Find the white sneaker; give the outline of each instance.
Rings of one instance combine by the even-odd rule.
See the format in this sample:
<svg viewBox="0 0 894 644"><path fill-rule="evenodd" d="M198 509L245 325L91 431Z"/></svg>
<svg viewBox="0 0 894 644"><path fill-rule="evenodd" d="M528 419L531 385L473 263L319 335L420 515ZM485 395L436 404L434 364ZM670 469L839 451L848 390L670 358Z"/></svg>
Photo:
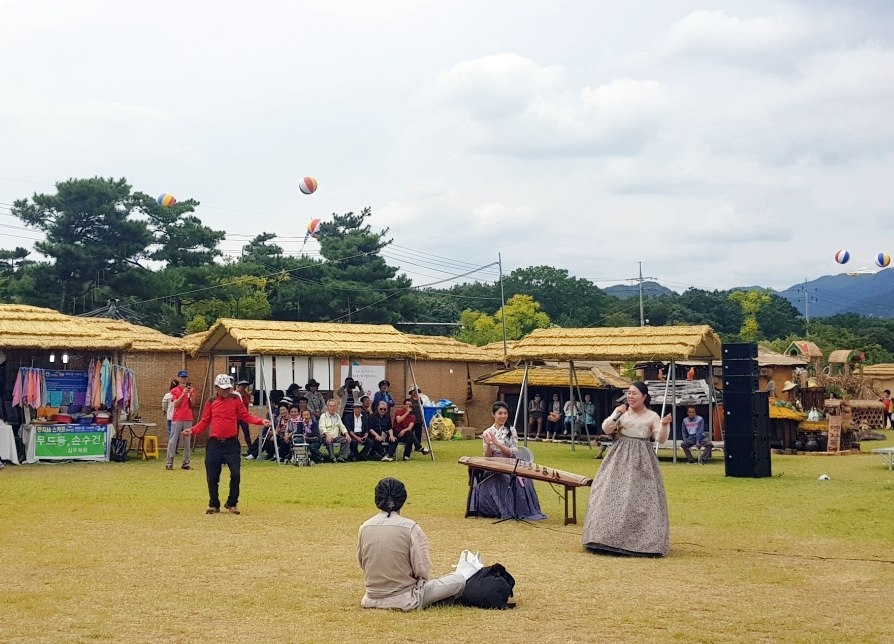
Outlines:
<svg viewBox="0 0 894 644"><path fill-rule="evenodd" d="M246 456L246 460L255 460L255 456L251 454L250 454Z"/></svg>

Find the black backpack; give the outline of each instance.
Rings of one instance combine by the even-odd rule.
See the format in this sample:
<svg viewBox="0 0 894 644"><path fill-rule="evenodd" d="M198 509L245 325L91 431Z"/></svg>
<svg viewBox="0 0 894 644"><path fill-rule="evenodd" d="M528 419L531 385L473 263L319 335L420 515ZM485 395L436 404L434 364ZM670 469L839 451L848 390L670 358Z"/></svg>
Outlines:
<svg viewBox="0 0 894 644"><path fill-rule="evenodd" d="M515 604L508 601L512 597L515 581L512 576L500 563L484 567L467 580L465 588L456 603L465 606L495 609L514 608Z"/></svg>
<svg viewBox="0 0 894 644"><path fill-rule="evenodd" d="M112 438L110 445L110 451L109 460L115 462L124 462L127 460L128 446L128 442L126 439Z"/></svg>

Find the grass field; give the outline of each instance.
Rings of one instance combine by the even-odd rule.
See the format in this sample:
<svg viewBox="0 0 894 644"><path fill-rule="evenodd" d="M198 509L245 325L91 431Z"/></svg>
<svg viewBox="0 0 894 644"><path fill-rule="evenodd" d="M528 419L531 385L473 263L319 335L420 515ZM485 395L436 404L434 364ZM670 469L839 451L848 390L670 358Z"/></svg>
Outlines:
<svg viewBox="0 0 894 644"><path fill-rule="evenodd" d="M773 478L726 479L721 459L702 466L662 461L670 511L671 551L666 559L635 559L594 556L581 550L581 526L562 526L562 502L546 483L536 483L542 506L550 518L535 525L463 518L467 484L467 469L455 462L461 454L480 454L480 441L435 443L436 462L417 456L410 462L343 464L301 468L243 461L242 516L204 515L207 499L201 452L192 471L165 471L163 461L50 464L8 467L0 473L0 559L2 566L0 641L158 641L481 642L710 641L889 642L894 640L894 613L886 602L894 593L894 476L877 456L773 456ZM407 614L361 609L362 579L355 557L356 528L374 512L373 487L386 474L403 479L410 495L403 514L418 521L429 536L436 575L448 572L463 548L480 549L484 563L502 562L516 578L516 610L494 612L448 606ZM532 443L538 463L592 476L600 464L588 448ZM586 509L587 488L578 499L580 521ZM864 443L865 450L894 443L891 431L886 442Z"/></svg>

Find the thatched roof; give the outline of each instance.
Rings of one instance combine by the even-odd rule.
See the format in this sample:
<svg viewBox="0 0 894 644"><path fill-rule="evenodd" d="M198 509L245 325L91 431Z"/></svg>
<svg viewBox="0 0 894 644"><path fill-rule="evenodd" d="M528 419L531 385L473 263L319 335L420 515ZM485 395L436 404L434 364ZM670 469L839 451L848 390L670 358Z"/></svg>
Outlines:
<svg viewBox="0 0 894 644"><path fill-rule="evenodd" d="M504 345L502 341L497 342L492 342L481 347L481 349L489 354L494 362L503 363L504 359ZM507 340L506 347L507 351L511 351L518 341L516 340Z"/></svg>
<svg viewBox="0 0 894 644"><path fill-rule="evenodd" d="M509 360L553 359L558 360L660 360L700 358L707 359L719 359L721 355L721 340L710 326L629 327L605 327L566 329L560 328L538 329L516 344L509 352Z"/></svg>
<svg viewBox="0 0 894 644"><path fill-rule="evenodd" d="M864 366L862 370L864 377L887 378L894 378L894 363L883 363L879 364Z"/></svg>
<svg viewBox="0 0 894 644"><path fill-rule="evenodd" d="M502 363L502 356L497 358L490 352L480 347L443 336L431 336L411 334L403 334L415 345L422 348L428 355L428 360L437 361L484 363Z"/></svg>
<svg viewBox="0 0 894 644"><path fill-rule="evenodd" d="M779 366L805 367L808 362L796 356L786 355L768 349L759 345L758 348L758 364L760 367Z"/></svg>
<svg viewBox="0 0 894 644"><path fill-rule="evenodd" d="M581 388L589 389L598 388L609 388L626 389L630 384L629 380L621 376L609 365L576 366L575 371L577 382ZM567 366L551 365L543 366L529 366L528 373L528 386L543 387L570 387L570 370ZM475 380L476 384L491 385L521 385L524 375L524 367L516 367L507 369L501 369L479 377Z"/></svg>
<svg viewBox="0 0 894 644"><path fill-rule="evenodd" d="M854 358L859 357L860 353L847 349L843 349L831 351L828 359L828 363L841 364L846 364L851 362Z"/></svg>
<svg viewBox="0 0 894 644"><path fill-rule="evenodd" d="M800 355L809 358L823 358L823 351L812 341L801 340L799 341L793 341L786 350L786 353L790 355Z"/></svg>
<svg viewBox="0 0 894 644"><path fill-rule="evenodd" d="M23 305L0 304L0 349L41 350L64 350L105 351L125 350L131 347L133 340L111 334L98 327L85 323L81 320L50 309Z"/></svg>
<svg viewBox="0 0 894 644"><path fill-rule="evenodd" d="M118 319L86 317L78 316L76 322L94 327L107 338L116 338L129 341L131 345L130 350L134 352L179 352L188 351L187 345L182 338L173 337L151 328L137 325Z"/></svg>
<svg viewBox="0 0 894 644"><path fill-rule="evenodd" d="M194 351L193 355L206 354L217 352L236 352L257 355L300 355L345 358L410 358L429 359L428 353L390 325L322 323L252 320L220 319L207 333L204 342Z"/></svg>

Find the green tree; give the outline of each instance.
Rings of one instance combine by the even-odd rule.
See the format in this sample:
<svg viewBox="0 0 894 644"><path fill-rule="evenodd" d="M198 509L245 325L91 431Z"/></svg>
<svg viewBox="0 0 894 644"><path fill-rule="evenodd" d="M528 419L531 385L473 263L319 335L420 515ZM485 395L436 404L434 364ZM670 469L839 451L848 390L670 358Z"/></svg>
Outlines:
<svg viewBox="0 0 894 644"><path fill-rule="evenodd" d="M568 327L579 327L602 323L603 316L609 313L607 295L589 280L569 276L568 270L545 266L535 266L512 271L504 280L504 288L507 299L516 294L528 294L541 305L543 311L559 326Z"/></svg>
<svg viewBox="0 0 894 644"><path fill-rule="evenodd" d="M221 255L218 246L225 236L225 232L216 230L202 224L201 220L192 214L198 202L191 199L178 202L171 206L160 206L155 199L142 193L134 193L141 211L146 217L147 225L152 235L151 245L147 257L152 260L162 262L167 265L183 267L198 267L208 264Z"/></svg>
<svg viewBox="0 0 894 644"><path fill-rule="evenodd" d="M331 222L322 222L320 229L320 253L325 260L320 281L316 286L320 291L320 298L303 314L315 319L370 323L393 323L415 317L418 301L410 291L413 282L404 275L397 275L398 269L388 265L381 254L382 249L392 243L387 237L388 227L375 233L366 221L371 215L371 209L366 207L358 215L351 212L342 215L334 214Z"/></svg>
<svg viewBox="0 0 894 644"><path fill-rule="evenodd" d="M505 307L501 308L492 316L480 311L465 310L459 319L462 325L456 337L460 340L480 346L503 339L503 312L505 308L506 337L510 340L521 339L537 328L545 328L551 325L549 316L540 309L540 305L530 295L515 295L508 300Z"/></svg>
<svg viewBox="0 0 894 644"><path fill-rule="evenodd" d="M763 307L770 303L770 292L763 290L734 290L729 295L729 299L739 305L742 311L744 319L738 335L743 342L755 342L762 338L760 326L758 320L758 315Z"/></svg>
<svg viewBox="0 0 894 644"><path fill-rule="evenodd" d="M57 307L63 310L68 300L81 298L90 289L97 271L103 270L112 275L124 273L138 265L137 259L144 253L152 238L146 222L134 218L134 211L140 207L140 198L131 193L131 187L123 178L118 180L95 177L91 179L73 179L57 183L55 195L36 194L29 200L15 200L11 212L26 224L45 233L47 239L35 243L35 251L53 260L53 285L49 288L58 294Z"/></svg>

